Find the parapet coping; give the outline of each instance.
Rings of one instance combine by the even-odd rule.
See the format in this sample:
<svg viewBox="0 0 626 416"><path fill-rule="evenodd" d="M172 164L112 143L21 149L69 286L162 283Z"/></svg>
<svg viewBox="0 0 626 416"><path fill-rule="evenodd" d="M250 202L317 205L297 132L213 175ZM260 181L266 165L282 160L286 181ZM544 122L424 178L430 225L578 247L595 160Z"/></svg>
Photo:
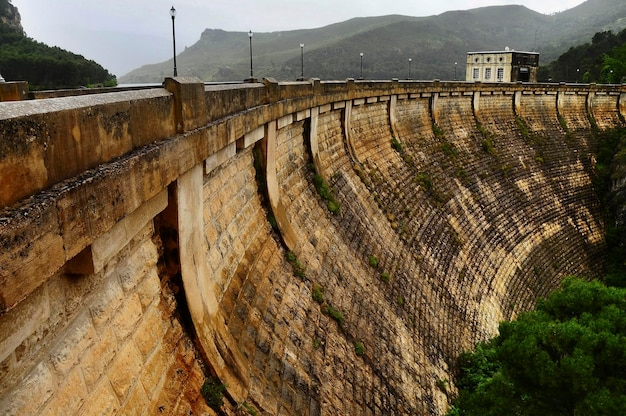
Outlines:
<svg viewBox="0 0 626 416"><path fill-rule="evenodd" d="M157 98L172 96L172 93L162 88L156 88L133 91L109 92L110 93L76 96L71 96L33 100L0 102L0 120L30 116L36 114L42 114L104 105L130 101L147 100Z"/></svg>

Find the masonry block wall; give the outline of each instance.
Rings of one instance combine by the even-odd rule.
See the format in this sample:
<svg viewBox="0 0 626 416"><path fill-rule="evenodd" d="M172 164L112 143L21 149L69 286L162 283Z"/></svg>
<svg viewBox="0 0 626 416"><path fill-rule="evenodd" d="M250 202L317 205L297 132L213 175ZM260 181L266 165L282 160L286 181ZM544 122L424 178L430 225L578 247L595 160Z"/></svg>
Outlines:
<svg viewBox="0 0 626 416"><path fill-rule="evenodd" d="M193 79L176 78L157 89L0 104L0 203L0 304L0 410L5 414L213 414L199 394L205 377L217 379L227 386L224 408L228 415L253 407L263 414L335 415L444 414L455 391L452 374L458 353L495 334L498 323L528 309L571 274L596 278L603 265L603 214L591 183L597 129L623 128L624 93L620 87L550 85L383 82L312 82L205 86ZM340 209L333 211L314 184L322 179Z"/></svg>

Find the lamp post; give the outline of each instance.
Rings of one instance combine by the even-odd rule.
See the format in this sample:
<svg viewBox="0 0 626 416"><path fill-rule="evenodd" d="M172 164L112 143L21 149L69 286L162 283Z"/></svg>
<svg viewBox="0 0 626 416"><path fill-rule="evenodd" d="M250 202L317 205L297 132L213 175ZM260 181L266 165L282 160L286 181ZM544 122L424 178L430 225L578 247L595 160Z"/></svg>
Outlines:
<svg viewBox="0 0 626 416"><path fill-rule="evenodd" d="M300 43L301 53L301 79L303 82L304 78L304 55L303 53L304 43Z"/></svg>
<svg viewBox="0 0 626 416"><path fill-rule="evenodd" d="M363 79L363 57L364 53L362 51L360 54L360 79Z"/></svg>
<svg viewBox="0 0 626 416"><path fill-rule="evenodd" d="M172 24L173 46L173 59L174 65L173 76L177 77L176 51L175 30L175 22L176 10L173 5L170 10L170 15L172 19Z"/></svg>
<svg viewBox="0 0 626 416"><path fill-rule="evenodd" d="M455 62L454 65L455 65L454 68L454 79L456 82L457 78L457 62Z"/></svg>
<svg viewBox="0 0 626 416"><path fill-rule="evenodd" d="M253 61L252 46L252 42L253 32L250 30L248 33L249 38L250 52L250 78L252 81L253 77Z"/></svg>
<svg viewBox="0 0 626 416"><path fill-rule="evenodd" d="M409 58L408 61L408 79L411 80L411 66L412 58Z"/></svg>

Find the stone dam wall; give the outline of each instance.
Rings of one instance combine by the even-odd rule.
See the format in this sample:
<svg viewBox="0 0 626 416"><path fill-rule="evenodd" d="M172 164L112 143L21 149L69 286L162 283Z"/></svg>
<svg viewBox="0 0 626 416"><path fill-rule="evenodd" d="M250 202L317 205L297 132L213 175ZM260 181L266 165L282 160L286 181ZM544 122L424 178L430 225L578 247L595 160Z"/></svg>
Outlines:
<svg viewBox="0 0 626 416"><path fill-rule="evenodd" d="M162 88L0 103L0 413L8 415L212 414L199 393L206 376L226 384L224 414L288 415L442 415L456 391L452 375L457 354L496 333L499 321L513 318L552 291L566 275L598 277L603 265L603 213L591 182L597 131L623 127L626 93L623 86L356 81L206 85L194 79L172 78ZM315 188L323 179L330 203Z"/></svg>

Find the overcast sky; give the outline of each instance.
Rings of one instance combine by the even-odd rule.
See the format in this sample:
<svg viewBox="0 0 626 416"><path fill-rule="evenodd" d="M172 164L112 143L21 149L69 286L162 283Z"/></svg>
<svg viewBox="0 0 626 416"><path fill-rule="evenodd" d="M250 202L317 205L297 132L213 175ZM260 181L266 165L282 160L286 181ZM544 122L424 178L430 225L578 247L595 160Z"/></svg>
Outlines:
<svg viewBox="0 0 626 416"><path fill-rule="evenodd" d="M198 41L203 30L207 28L237 31L269 32L320 27L357 17L378 16L397 14L412 16L425 16L436 15L451 10L463 10L486 6L523 3L527 7L540 13L551 14L580 5L584 0L396 0L158 0L12 0L12 4L18 8L22 18L22 24L28 36L52 46L58 46L96 61L118 77L144 64L160 62L170 58L172 53L170 7L176 7L176 40L178 52Z"/></svg>

